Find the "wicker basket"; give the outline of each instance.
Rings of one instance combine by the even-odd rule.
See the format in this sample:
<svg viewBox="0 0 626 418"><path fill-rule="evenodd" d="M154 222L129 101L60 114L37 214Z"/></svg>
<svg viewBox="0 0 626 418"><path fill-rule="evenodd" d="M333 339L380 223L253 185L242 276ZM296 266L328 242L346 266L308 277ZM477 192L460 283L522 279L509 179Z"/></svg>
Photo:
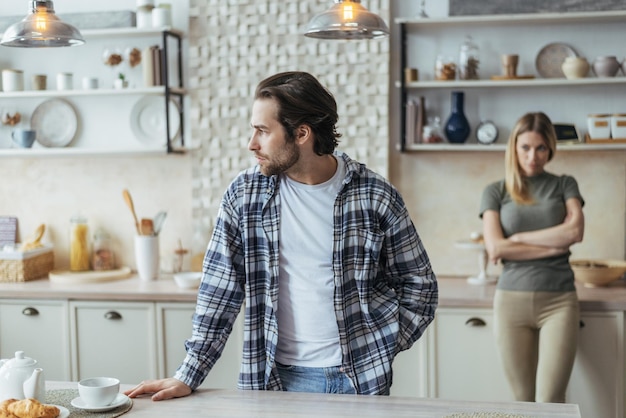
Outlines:
<svg viewBox="0 0 626 418"><path fill-rule="evenodd" d="M48 275L54 266L54 254L51 246L44 246L44 247L23 252L17 251L0 251L0 282L22 282L37 279Z"/></svg>

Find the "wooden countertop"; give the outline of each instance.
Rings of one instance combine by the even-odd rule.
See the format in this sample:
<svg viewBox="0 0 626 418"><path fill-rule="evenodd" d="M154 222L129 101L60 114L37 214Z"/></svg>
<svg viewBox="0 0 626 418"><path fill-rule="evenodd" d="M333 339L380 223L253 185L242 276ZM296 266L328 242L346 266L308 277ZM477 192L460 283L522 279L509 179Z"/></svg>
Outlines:
<svg viewBox="0 0 626 418"><path fill-rule="evenodd" d="M78 300L154 301L159 302L196 302L196 289L180 289L175 283L171 275L163 275L158 281L142 281L136 275L126 279L100 283L72 284L54 283L46 279L32 281L21 283L0 283L0 298ZM464 277L443 276L438 278L440 299L439 307L491 308L496 284L478 285L469 284ZM621 279L607 287L589 288L576 284L582 311L626 311L626 282Z"/></svg>
<svg viewBox="0 0 626 418"><path fill-rule="evenodd" d="M382 417L441 418L451 416L461 417L480 413L483 418L496 418L504 414L508 417L520 416L542 418L580 418L578 405L517 402L478 402L384 396L365 396L262 391L244 391L232 390L200 389L187 397L155 402L148 397L134 398L132 409L122 416L131 418L152 417L184 418L200 416L220 417L293 418L319 416L326 418L347 418ZM76 382L46 382L46 389L76 389ZM123 384L122 391L130 387Z"/></svg>

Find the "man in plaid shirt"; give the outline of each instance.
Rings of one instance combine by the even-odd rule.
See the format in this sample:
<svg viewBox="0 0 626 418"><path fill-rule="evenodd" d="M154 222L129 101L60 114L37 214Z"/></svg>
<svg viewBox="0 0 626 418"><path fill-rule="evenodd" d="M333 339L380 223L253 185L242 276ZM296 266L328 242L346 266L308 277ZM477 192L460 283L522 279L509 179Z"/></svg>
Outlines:
<svg viewBox="0 0 626 418"><path fill-rule="evenodd" d="M249 390L275 390L388 395L392 382L392 363L396 354L411 347L433 319L438 300L437 282L425 250L398 192L387 180L336 150L340 136L335 127L338 117L334 97L311 75L300 71L276 74L264 80L257 86L251 121L253 133L248 146L257 159L258 165L243 172L231 183L223 197L215 228L204 260L203 275L193 322L193 335L186 341L187 355L173 378L143 382L125 393L132 397L151 392L153 401L186 396L201 384L221 354L239 311L244 307L245 321L243 354L238 387Z"/></svg>

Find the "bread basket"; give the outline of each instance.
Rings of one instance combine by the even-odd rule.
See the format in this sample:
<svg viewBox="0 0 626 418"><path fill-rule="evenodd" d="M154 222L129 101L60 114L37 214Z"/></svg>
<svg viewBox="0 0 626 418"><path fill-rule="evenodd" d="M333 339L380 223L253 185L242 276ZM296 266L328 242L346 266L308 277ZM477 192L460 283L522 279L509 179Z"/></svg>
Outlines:
<svg viewBox="0 0 626 418"><path fill-rule="evenodd" d="M47 276L54 266L54 258L53 247L49 244L42 247L26 251L22 251L15 249L2 249L0 252L0 282L22 282L36 279Z"/></svg>

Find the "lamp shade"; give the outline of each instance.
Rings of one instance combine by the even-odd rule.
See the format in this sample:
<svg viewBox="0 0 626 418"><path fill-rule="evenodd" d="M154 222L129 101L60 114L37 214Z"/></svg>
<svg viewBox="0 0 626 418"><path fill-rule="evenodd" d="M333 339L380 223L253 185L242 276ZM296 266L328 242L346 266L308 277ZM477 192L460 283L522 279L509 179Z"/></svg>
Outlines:
<svg viewBox="0 0 626 418"><path fill-rule="evenodd" d="M384 20L377 15L370 12L360 4L360 0L334 0L335 4L330 9L314 16L309 23L305 35L309 37L325 39L372 39L385 37L389 35L389 29Z"/></svg>
<svg viewBox="0 0 626 418"><path fill-rule="evenodd" d="M10 26L4 33L0 41L0 45L12 47L37 48L46 47L54 47L77 46L86 43L79 31L73 26L63 22L55 15L54 11L53 2L49 0L31 0L29 14L21 21Z"/></svg>

